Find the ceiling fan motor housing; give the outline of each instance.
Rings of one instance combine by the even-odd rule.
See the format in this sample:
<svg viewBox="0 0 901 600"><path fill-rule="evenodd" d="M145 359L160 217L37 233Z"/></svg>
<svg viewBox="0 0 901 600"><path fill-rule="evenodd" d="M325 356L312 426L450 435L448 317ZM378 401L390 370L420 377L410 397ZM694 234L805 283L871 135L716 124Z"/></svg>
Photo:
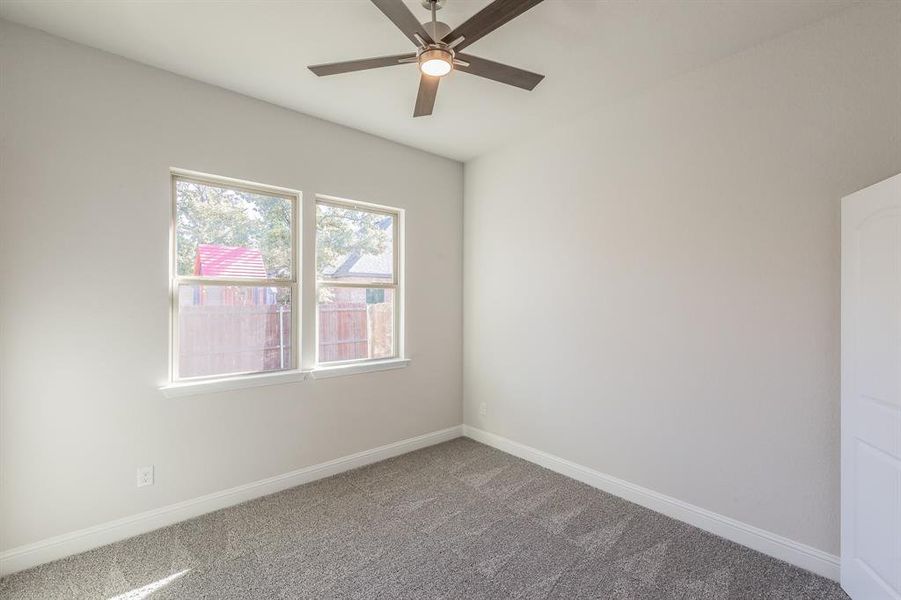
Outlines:
<svg viewBox="0 0 901 600"><path fill-rule="evenodd" d="M420 62L437 59L440 60L444 60L452 63L454 58L454 53L449 48L437 45L433 45L419 51L419 58Z"/></svg>
<svg viewBox="0 0 901 600"><path fill-rule="evenodd" d="M443 22L437 20L434 24L434 31L433 28L433 24L430 20L422 23L423 29L428 32L436 42L444 38L452 30L450 26Z"/></svg>

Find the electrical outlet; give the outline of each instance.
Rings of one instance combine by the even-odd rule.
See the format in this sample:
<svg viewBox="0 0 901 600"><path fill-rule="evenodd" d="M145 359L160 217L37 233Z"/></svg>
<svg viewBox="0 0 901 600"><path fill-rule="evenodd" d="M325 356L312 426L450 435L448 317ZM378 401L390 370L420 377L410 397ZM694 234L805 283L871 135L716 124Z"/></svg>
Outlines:
<svg viewBox="0 0 901 600"><path fill-rule="evenodd" d="M154 465L142 467L137 468L137 487L141 487L153 485L154 481Z"/></svg>
<svg viewBox="0 0 901 600"><path fill-rule="evenodd" d="M487 414L487 403L483 402L482 402L479 407L479 412L480 416L486 416Z"/></svg>

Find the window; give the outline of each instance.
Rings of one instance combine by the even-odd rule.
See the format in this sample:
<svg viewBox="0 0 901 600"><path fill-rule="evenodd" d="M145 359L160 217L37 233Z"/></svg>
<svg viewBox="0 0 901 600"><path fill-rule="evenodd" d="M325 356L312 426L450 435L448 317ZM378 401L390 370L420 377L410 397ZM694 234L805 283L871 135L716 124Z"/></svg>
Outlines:
<svg viewBox="0 0 901 600"><path fill-rule="evenodd" d="M319 198L316 205L317 363L322 364L394 358L398 356L399 305L398 276L398 211L331 199Z"/></svg>
<svg viewBox="0 0 901 600"><path fill-rule="evenodd" d="M264 187L223 180L173 175L174 230L172 320L173 324L172 377L174 381L298 369L297 345L298 335L295 301L298 296L296 248L298 195Z"/></svg>
<svg viewBox="0 0 901 600"><path fill-rule="evenodd" d="M172 171L171 341L170 380L161 388L168 397L405 367L410 362L403 358L401 266L403 210L319 196L311 205L302 205L300 192L186 171ZM315 247L315 256L301 264L299 248L306 239ZM301 287L311 301L301 305ZM301 209L312 217L300 222ZM301 357L301 347L312 349ZM311 324L301 332L300 322Z"/></svg>

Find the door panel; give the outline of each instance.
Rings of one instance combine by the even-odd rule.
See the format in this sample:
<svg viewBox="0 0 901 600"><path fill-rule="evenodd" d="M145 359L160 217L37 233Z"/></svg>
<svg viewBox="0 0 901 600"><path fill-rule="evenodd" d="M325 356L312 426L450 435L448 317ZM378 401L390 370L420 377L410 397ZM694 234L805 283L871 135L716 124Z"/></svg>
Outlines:
<svg viewBox="0 0 901 600"><path fill-rule="evenodd" d="M844 198L842 206L842 585L854 600L901 600L901 175Z"/></svg>
<svg viewBox="0 0 901 600"><path fill-rule="evenodd" d="M901 501L901 470L897 459L863 442L858 441L855 461L858 471L856 479L855 520L857 524L857 559L872 577L880 579L891 590L901 590L901 573L893 556L897 556L898 546L901 542L901 515L896 509ZM883 515L884 521L875 520L875 515ZM891 550L886 554L885 549Z"/></svg>
<svg viewBox="0 0 901 600"><path fill-rule="evenodd" d="M900 363L901 349L898 342L901 317L901 278L897 277L901 269L901 254L898 250L899 210L889 208L880 211L866 219L857 229L858 249L858 305L855 313L858 343L856 372L857 378L857 390L860 394L895 406L899 406L899 379L896 371Z"/></svg>

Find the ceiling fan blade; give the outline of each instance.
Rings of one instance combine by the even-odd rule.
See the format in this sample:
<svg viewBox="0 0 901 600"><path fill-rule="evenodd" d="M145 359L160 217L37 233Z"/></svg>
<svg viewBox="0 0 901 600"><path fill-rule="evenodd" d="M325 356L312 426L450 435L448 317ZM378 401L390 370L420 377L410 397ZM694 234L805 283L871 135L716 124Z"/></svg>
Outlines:
<svg viewBox="0 0 901 600"><path fill-rule="evenodd" d="M404 60L415 59L416 55L415 53L404 54L369 58L342 62L315 65L307 67L318 76L324 76L390 66L400 64Z"/></svg>
<svg viewBox="0 0 901 600"><path fill-rule="evenodd" d="M422 26L418 20L401 0L371 0L401 31L405 35L418 47L421 43L416 38L414 34L418 35L427 43L433 43L432 39L430 35Z"/></svg>
<svg viewBox="0 0 901 600"><path fill-rule="evenodd" d="M467 65L455 64L455 69L461 71L531 91L543 80L545 76L497 62L466 54L458 53L455 57L470 64Z"/></svg>
<svg viewBox="0 0 901 600"><path fill-rule="evenodd" d="M469 19L446 35L441 41L449 44L462 36L464 40L455 46L455 50L459 51L540 3L543 0L496 0L478 12Z"/></svg>
<svg viewBox="0 0 901 600"><path fill-rule="evenodd" d="M432 115L439 83L441 78L430 76L423 74L421 77L413 115L415 117Z"/></svg>

